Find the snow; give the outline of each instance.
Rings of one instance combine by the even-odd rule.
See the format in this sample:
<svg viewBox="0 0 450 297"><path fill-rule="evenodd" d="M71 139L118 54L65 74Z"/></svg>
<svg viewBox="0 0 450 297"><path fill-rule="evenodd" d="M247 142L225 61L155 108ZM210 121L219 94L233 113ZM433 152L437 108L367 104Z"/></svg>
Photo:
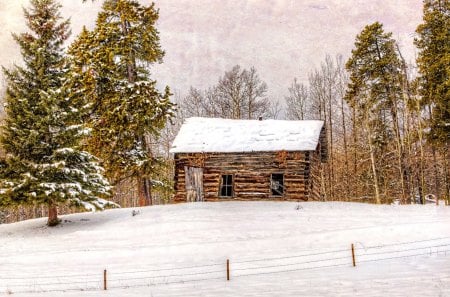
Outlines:
<svg viewBox="0 0 450 297"><path fill-rule="evenodd" d="M374 205L353 203L285 202L223 202L219 203L196 203L149 207L136 209L117 209L94 213L86 213L63 216L63 224L52 229L45 226L45 218L0 226L0 296L36 297L41 296L89 297L100 296L122 297L131 296L215 296L219 297L238 296L368 296L450 296L450 207L430 205ZM102 291L103 269L107 269L108 291ZM231 280L226 282L225 262L230 259ZM350 243L355 245L356 267L352 266Z"/></svg>
<svg viewBox="0 0 450 297"><path fill-rule="evenodd" d="M81 206L88 211L94 212L105 209L107 207L116 208L120 208L120 205L111 201L106 200L101 198L98 198L95 200L87 202L88 201L83 201L78 198L72 198L73 201L77 204ZM78 193L74 193L73 197L74 196L78 195Z"/></svg>
<svg viewBox="0 0 450 297"><path fill-rule="evenodd" d="M321 130L323 126L323 121L315 121L311 120L305 121L265 120L238 120L211 118L201 118L195 117L186 119L174 141L170 152L175 153L214 152L241 152L264 151L277 151L281 150L290 151L312 151L316 149L318 143Z"/></svg>

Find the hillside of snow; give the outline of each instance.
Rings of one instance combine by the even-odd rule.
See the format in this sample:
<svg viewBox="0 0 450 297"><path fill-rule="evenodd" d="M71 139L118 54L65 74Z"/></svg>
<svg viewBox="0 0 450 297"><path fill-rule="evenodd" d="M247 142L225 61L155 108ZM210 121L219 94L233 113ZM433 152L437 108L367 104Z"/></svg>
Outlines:
<svg viewBox="0 0 450 297"><path fill-rule="evenodd" d="M450 207L430 205L389 206L350 203L236 202L198 203L158 206L134 209L120 209L63 216L63 224L52 229L45 226L46 219L31 220L7 225L0 225L0 296L118 296L338 296L450 296ZM230 281L226 280L226 260L230 260ZM356 267L352 266L351 243L355 248ZM107 277L107 291L103 290L105 269Z"/></svg>

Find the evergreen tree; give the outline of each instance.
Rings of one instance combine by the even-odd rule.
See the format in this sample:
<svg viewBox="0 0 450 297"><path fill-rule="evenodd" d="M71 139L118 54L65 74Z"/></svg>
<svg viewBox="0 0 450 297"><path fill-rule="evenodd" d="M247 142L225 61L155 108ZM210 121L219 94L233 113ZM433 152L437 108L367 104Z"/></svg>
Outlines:
<svg viewBox="0 0 450 297"><path fill-rule="evenodd" d="M356 37L355 46L351 57L345 65L350 74L350 80L345 97L350 106L356 111L356 118L363 127L367 142L371 163L371 172L375 195L376 203L381 203L379 185L382 178L380 164L381 157L394 133L400 138L400 134L398 126L397 103L401 95L400 79L401 69L401 64L395 49L395 41L391 38L392 34L384 32L382 24L377 22L365 27L360 34ZM401 153L401 143L397 150Z"/></svg>
<svg viewBox="0 0 450 297"><path fill-rule="evenodd" d="M428 130L426 135L431 144L434 172L434 192L439 198L441 194L441 181L439 177L439 172L443 169L443 175L444 187L447 198L450 202L450 174L449 159L450 137L450 0L425 0L423 8L423 23L419 25L416 31L419 36L415 39L415 43L419 50L417 61L420 75L418 79L419 89L421 97L421 107L429 112ZM437 155L438 150L442 155L443 162L439 161Z"/></svg>
<svg viewBox="0 0 450 297"><path fill-rule="evenodd" d="M159 43L159 33L155 27L158 16L158 12L153 5L143 7L138 1L126 0L105 0L98 16L95 29L91 32L85 29L71 47L70 52L74 66L83 83L82 95L92 106L92 113L89 120L93 131L88 143L90 151L102 159L108 176L115 184L127 178L138 178L138 190L142 206L151 204L151 183L150 178L154 170L155 160L150 149L150 139L158 134L172 114L173 104L168 100L171 94L167 86L164 93L157 92L156 81L150 78L149 66L154 63L161 62L164 54Z"/></svg>
<svg viewBox="0 0 450 297"><path fill-rule="evenodd" d="M415 43L419 50L417 61L420 73L419 82L422 99L422 106L430 106L432 110L430 128L429 139L440 145L448 148L450 139L450 33L450 0L425 0L423 8L423 23L419 25L416 31L419 36L415 39Z"/></svg>
<svg viewBox="0 0 450 297"><path fill-rule="evenodd" d="M72 91L66 80L68 70L65 66L63 44L70 34L68 20L62 20L59 11L61 6L53 0L31 0L31 8L24 10L25 17L29 32L13 36L20 46L25 66L16 66L11 70L3 69L7 79L6 110L6 118L1 140L6 156L1 163L0 178L0 206L11 205L47 205L49 209L48 225L53 226L59 223L57 211L58 205L74 203L88 207L102 208L107 202L99 197L109 192L109 185L102 175L103 171L94 157L80 148L81 137L88 132L81 122L86 106L80 101L74 101L70 95Z"/></svg>

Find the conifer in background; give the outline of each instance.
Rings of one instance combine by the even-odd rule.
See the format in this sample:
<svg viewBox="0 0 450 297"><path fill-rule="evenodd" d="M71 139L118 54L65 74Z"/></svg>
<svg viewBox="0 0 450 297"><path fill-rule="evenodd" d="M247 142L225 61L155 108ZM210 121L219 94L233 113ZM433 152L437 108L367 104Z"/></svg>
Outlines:
<svg viewBox="0 0 450 297"><path fill-rule="evenodd" d="M401 62L395 50L395 42L392 38L392 33L385 33L382 24L376 22L366 26L356 38L355 47L352 51L352 55L346 64L346 68L349 72L350 80L345 98L351 108L355 110L358 122L363 128L367 142L372 171L371 175L376 202L381 203L380 181L384 177L380 162L383 155L387 150L389 142L394 141L392 134L400 138L400 131L398 127L398 109L397 105L401 95L400 77L401 73ZM400 158L398 167L402 169L401 150L401 140L398 140L398 150Z"/></svg>
<svg viewBox="0 0 450 297"><path fill-rule="evenodd" d="M431 145L433 161L434 183L434 194L439 197L444 196L450 201L450 95L450 0L425 0L423 8L423 23L416 28L417 36L415 43L419 51L417 58L417 62L419 73L418 82L421 99L421 107L428 112L429 118L426 124L427 125L426 136ZM442 160L439 160L438 153L440 153Z"/></svg>
<svg viewBox="0 0 450 297"><path fill-rule="evenodd" d="M6 120L2 130L1 141L7 157L1 161L0 180L0 206L33 205L47 205L49 215L47 225L52 226L59 224L58 206L64 204L80 204L88 208L101 208L109 203L99 197L108 194L109 184L103 176L103 170L92 155L80 149L80 140L88 131L82 124L82 119L87 107L82 101L75 101L70 94L74 92L68 83L68 70L65 66L63 44L70 34L68 20L62 20L59 12L60 6L55 0L31 0L31 7L24 10L25 20L30 32L13 36L20 47L24 62L22 66L15 66L12 70L3 69L7 80L7 93L5 97Z"/></svg>
<svg viewBox="0 0 450 297"><path fill-rule="evenodd" d="M431 106L431 121L429 139L435 142L441 146L450 146L450 134L450 0L425 0L423 10L423 23L418 26L416 31L419 36L415 39L415 43L419 50L417 61L419 69L420 76L418 80L420 86L419 90L422 97L422 106Z"/></svg>
<svg viewBox="0 0 450 297"><path fill-rule="evenodd" d="M114 185L129 178L137 179L139 197L141 205L151 205L151 176L155 169L155 160L150 149L150 142L159 132L173 113L173 106L169 99L170 92L167 86L163 94L156 89L156 81L150 78L150 65L162 61L164 53L160 46L159 31L154 27L159 15L153 4L144 7L138 1L124 0L105 0L98 16L95 28L91 32L85 29L71 47L69 53L82 83L82 95L92 106L92 112L89 118L92 129L92 135L88 141L89 150L102 159L108 177Z"/></svg>

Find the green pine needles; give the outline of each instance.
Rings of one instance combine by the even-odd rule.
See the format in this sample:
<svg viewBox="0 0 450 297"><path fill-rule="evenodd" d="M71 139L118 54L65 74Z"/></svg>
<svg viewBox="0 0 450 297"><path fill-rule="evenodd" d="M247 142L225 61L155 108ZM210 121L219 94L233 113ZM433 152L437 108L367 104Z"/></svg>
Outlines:
<svg viewBox="0 0 450 297"><path fill-rule="evenodd" d="M106 175L114 184L128 178L137 178L139 182L138 191L146 206L151 202L150 192L151 184L150 177L155 169L155 160L150 149L150 139L157 137L167 120L174 115L173 106L169 99L171 95L168 86L162 94L156 88L156 81L150 78L150 65L161 62L164 54L159 43L159 33L155 27L158 17L158 13L153 4L147 7L141 5L138 1L122 0L106 0L103 4L93 31L84 30L69 50L76 74L79 78L82 99L93 107L89 120L92 133L88 141L89 150L102 159L106 171Z"/></svg>
<svg viewBox="0 0 450 297"><path fill-rule="evenodd" d="M63 44L70 34L68 20L62 20L59 13L60 5L52 0L32 0L30 9L24 10L29 32L13 36L21 48L24 66L15 66L12 70L3 69L7 79L6 110L7 117L2 132L1 141L7 156L1 161L0 206L23 205L47 205L49 209L48 225L58 225L57 206L64 204L80 204L88 208L102 208L109 203L102 199L110 192L109 182L103 177L103 170L97 158L82 149L81 140L89 131L82 122L91 108L74 95L72 76L62 48Z"/></svg>
<svg viewBox="0 0 450 297"><path fill-rule="evenodd" d="M402 97L401 80L401 62L395 48L395 41L392 37L392 33L385 33L382 24L376 22L366 26L356 38L355 47L352 51L352 55L346 64L346 68L349 72L350 80L346 91L345 100L354 111L358 119L358 123L363 127L369 150L371 165L371 173L375 199L376 203L381 203L379 184L383 176L377 162L393 138L397 139L398 165L401 176L403 171L401 158L403 148L401 142L401 134L399 126L399 102Z"/></svg>
<svg viewBox="0 0 450 297"><path fill-rule="evenodd" d="M428 138L436 145L448 151L450 144L450 0L425 0L423 10L423 23L418 26L416 31L417 35L415 43L419 51L417 59L418 68L420 75L418 79L419 87L419 91L422 98L421 102L423 107L429 107L431 111Z"/></svg>

